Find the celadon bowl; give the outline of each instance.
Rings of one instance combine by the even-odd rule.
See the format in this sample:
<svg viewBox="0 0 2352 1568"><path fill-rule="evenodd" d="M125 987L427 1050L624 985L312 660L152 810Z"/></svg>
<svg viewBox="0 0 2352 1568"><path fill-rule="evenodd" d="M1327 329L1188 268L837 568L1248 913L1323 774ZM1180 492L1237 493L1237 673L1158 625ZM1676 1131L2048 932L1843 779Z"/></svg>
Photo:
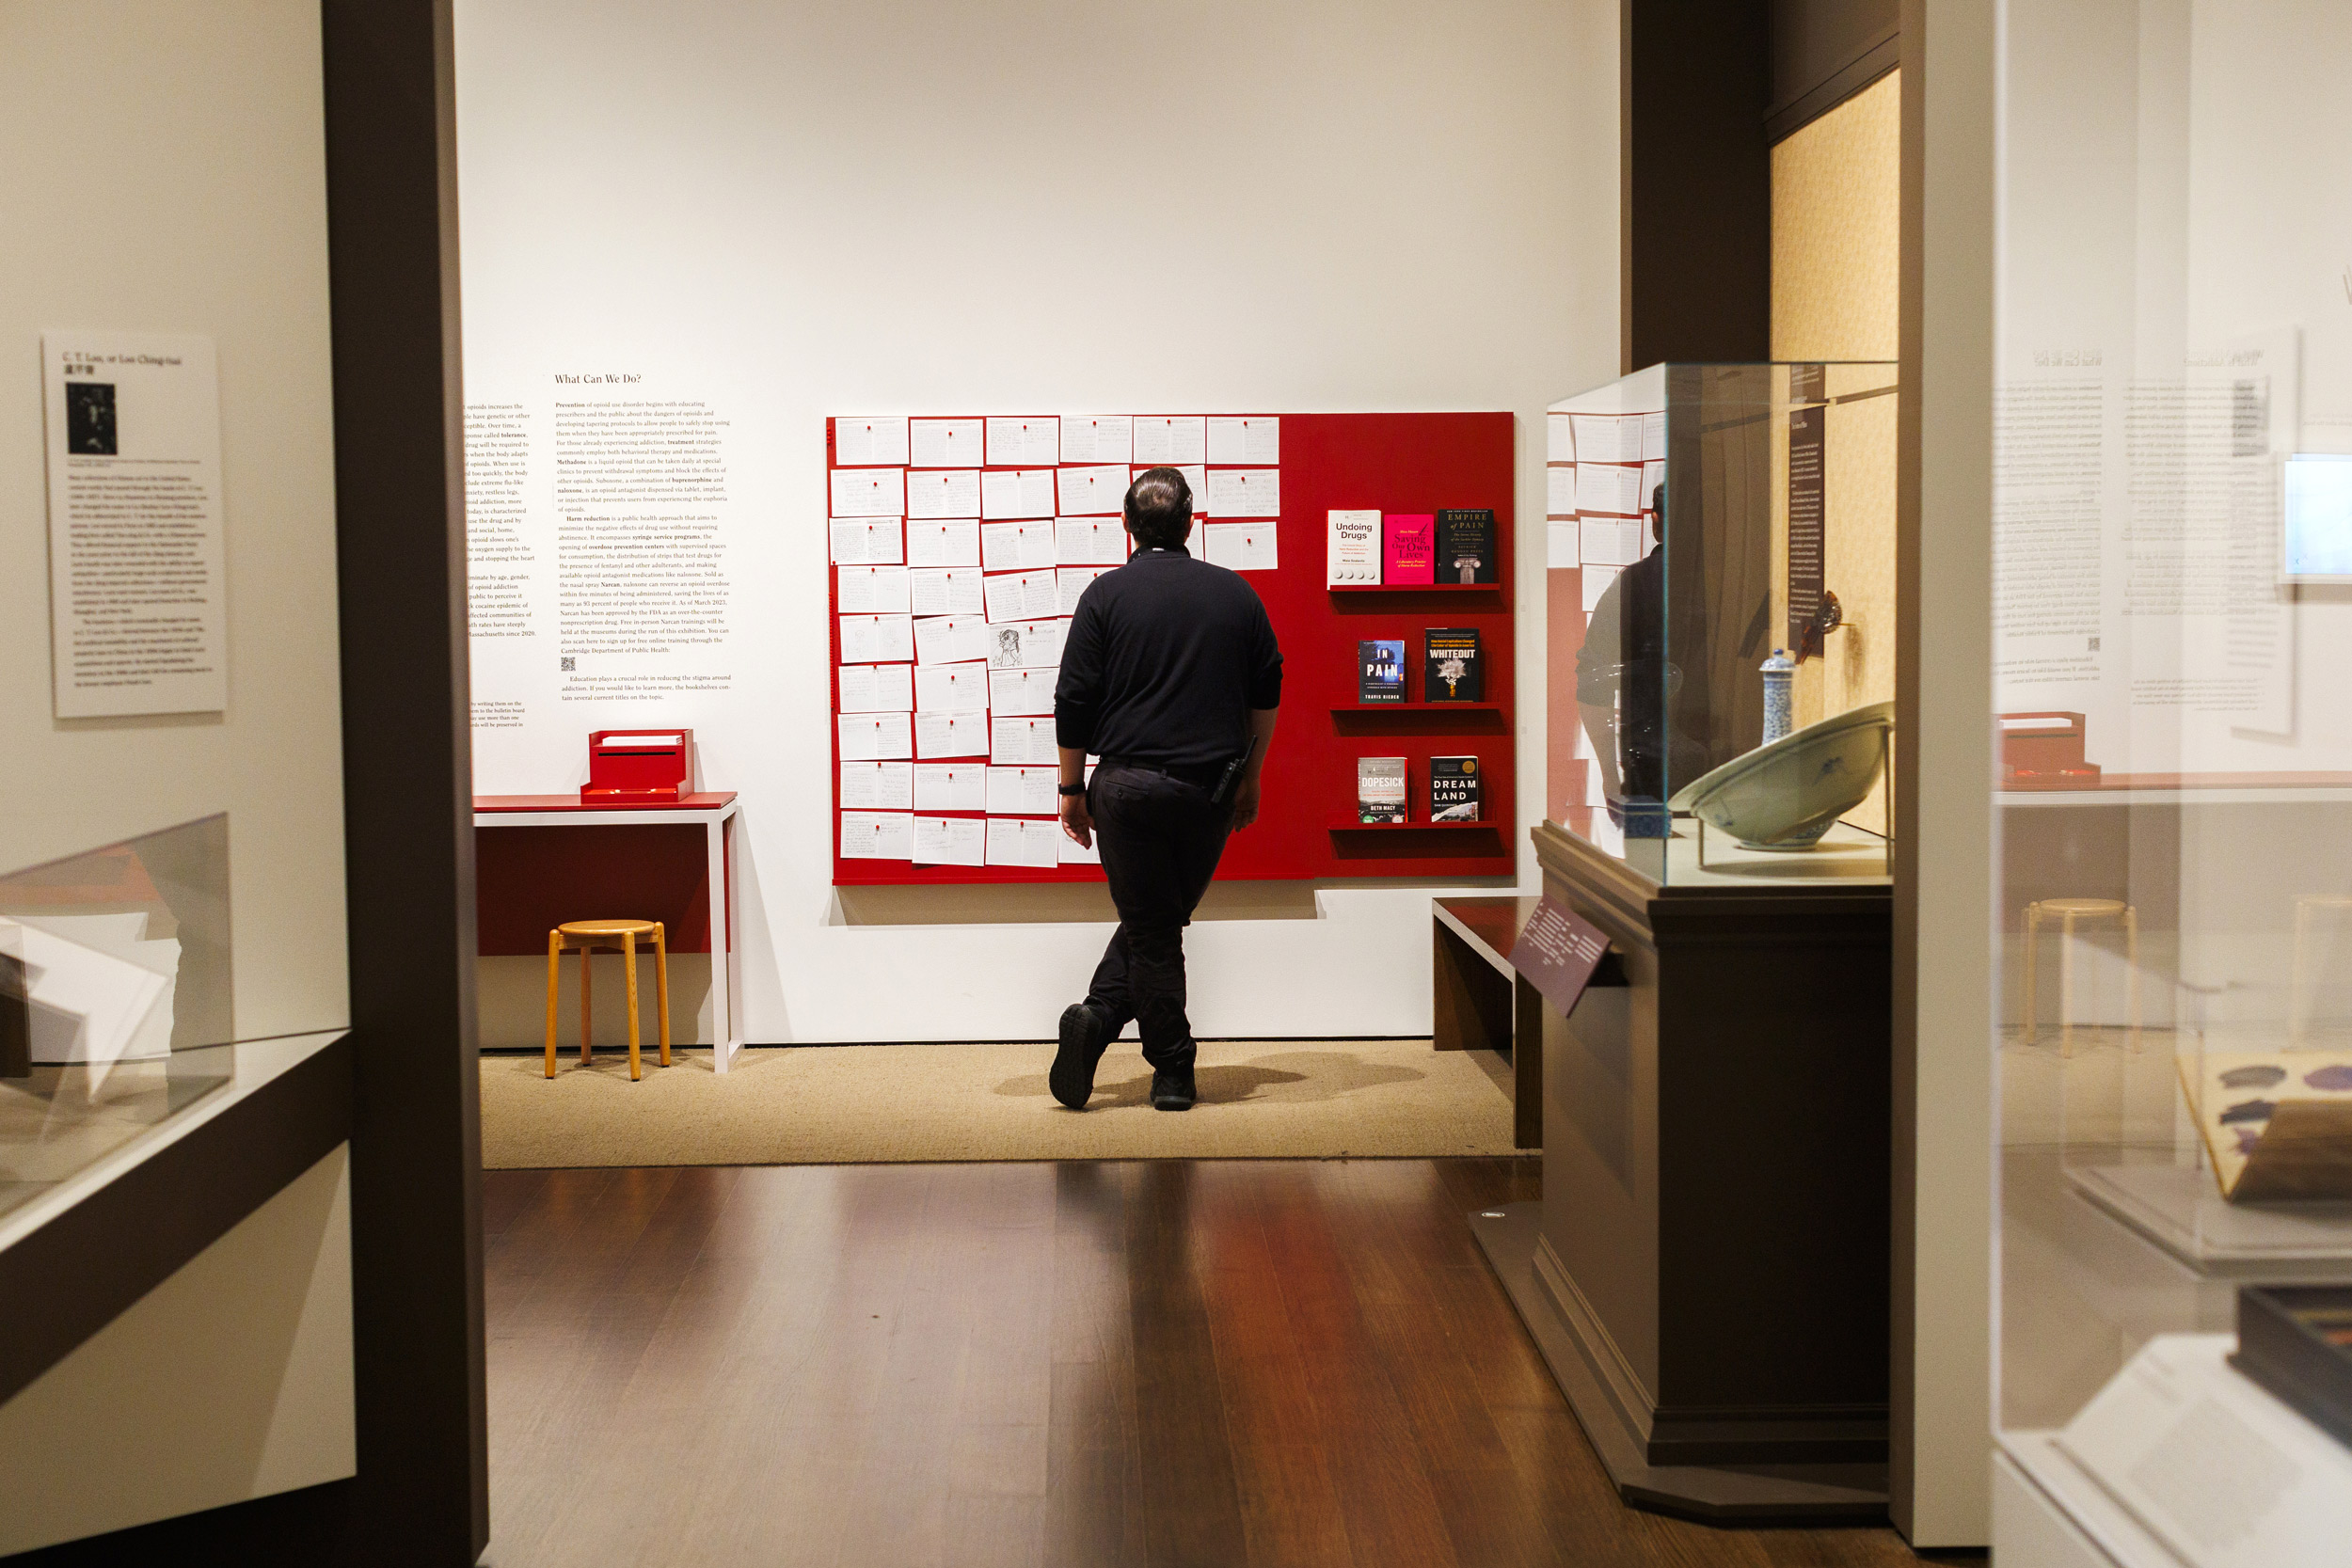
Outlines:
<svg viewBox="0 0 2352 1568"><path fill-rule="evenodd" d="M1838 818L1860 804L1884 771L1894 714L1893 703L1882 701L1816 722L1725 763L1673 794L1669 810L1691 815L1736 839L1742 848L1790 851L1811 849Z"/></svg>

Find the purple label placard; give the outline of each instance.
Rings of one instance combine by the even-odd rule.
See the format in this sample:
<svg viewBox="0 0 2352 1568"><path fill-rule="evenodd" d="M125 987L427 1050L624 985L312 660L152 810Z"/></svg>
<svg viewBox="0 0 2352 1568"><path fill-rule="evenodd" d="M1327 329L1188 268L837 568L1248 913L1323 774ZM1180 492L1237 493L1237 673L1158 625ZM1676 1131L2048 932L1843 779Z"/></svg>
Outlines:
<svg viewBox="0 0 2352 1568"><path fill-rule="evenodd" d="M1825 589L1825 409L1811 406L1788 413L1789 464L1788 475L1788 647L1799 664L1822 649L1809 635L1814 621L1823 606Z"/></svg>
<svg viewBox="0 0 2352 1568"><path fill-rule="evenodd" d="M1572 1011L1608 949L1608 939L1598 928L1547 895L1541 898L1511 951L1511 965L1565 1017Z"/></svg>

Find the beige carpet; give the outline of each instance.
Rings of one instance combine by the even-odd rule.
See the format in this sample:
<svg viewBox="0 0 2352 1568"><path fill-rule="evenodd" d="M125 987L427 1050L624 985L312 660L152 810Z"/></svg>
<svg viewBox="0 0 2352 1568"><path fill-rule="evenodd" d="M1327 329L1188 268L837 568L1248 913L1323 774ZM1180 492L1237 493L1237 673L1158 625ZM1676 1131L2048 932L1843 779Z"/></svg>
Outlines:
<svg viewBox="0 0 2352 1568"><path fill-rule="evenodd" d="M683 1052L666 1070L648 1063L641 1082L628 1081L625 1052L601 1051L587 1069L567 1053L549 1082L539 1055L488 1054L481 1059L483 1153L487 1168L764 1164L1281 1157L1427 1157L1510 1154L1514 1145L1506 1064L1486 1051L1435 1052L1427 1040L1203 1042L1196 1073L1201 1101L1187 1114L1156 1113L1148 1103L1150 1070L1128 1040L1104 1058L1089 1110L1071 1113L1051 1099L1045 1078L1053 1049L1046 1043L918 1044L748 1049L723 1077L713 1072L708 1050Z"/></svg>

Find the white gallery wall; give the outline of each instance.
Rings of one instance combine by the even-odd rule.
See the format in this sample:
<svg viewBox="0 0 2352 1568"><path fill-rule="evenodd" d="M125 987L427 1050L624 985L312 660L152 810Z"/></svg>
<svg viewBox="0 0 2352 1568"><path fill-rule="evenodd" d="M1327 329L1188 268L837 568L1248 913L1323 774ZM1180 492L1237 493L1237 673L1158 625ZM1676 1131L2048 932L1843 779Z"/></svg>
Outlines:
<svg viewBox="0 0 2352 1568"><path fill-rule="evenodd" d="M1617 372L1616 7L1597 0L1260 6L1237 0L1113 5L692 1L656 8L552 0L459 0L456 15L466 385L474 431L504 430L520 470L473 463L475 787L485 794L566 791L584 780L587 733L605 726L691 725L705 787L739 790L748 1036L753 1042L1040 1037L1083 986L1106 935L1107 899L1017 887L948 893L929 909L835 897L832 870L823 420L834 413L1510 409L1518 415L1519 799L1542 800L1543 406ZM723 494L705 500L670 638L559 666L558 483L548 436L564 403L665 402L718 437ZM1203 1036L1412 1034L1429 1027L1426 884L1297 889L1283 918L1204 918L1192 930L1194 1022ZM537 1038L543 960L485 959L485 1044ZM1352 649L1291 647L1292 661L1352 657Z"/></svg>
<svg viewBox="0 0 2352 1568"><path fill-rule="evenodd" d="M318 8L284 0L0 7L0 335L10 373L0 377L0 538L9 568L0 582L0 738L7 759L0 815L0 872L19 868L226 811L229 820L237 1032L248 1037L340 1027L347 1022L332 413ZM217 354L229 674L227 707L221 713L94 719L53 718L41 334L62 329L210 335Z"/></svg>
<svg viewBox="0 0 2352 1568"><path fill-rule="evenodd" d="M2277 461L2289 452L2352 453L2352 230L2336 197L2352 134L2336 105L2332 69L2352 48L2352 10L2327 0L2043 0L2008 7L1999 364L2004 406L1998 701L2004 709L2086 712L2088 757L2113 772L2341 771L2352 768L2352 691L2334 674L2352 655L2352 597L2343 588L2277 589ZM2269 423L2249 451L2204 420L2238 382L2252 389Z"/></svg>
<svg viewBox="0 0 2352 1568"><path fill-rule="evenodd" d="M236 1031L245 1038L339 1028L348 1023L329 321L319 7L311 0L119 0L86 6L0 5L0 872L38 863L218 813L228 814ZM15 1487L0 1512L0 1554L327 1481L354 1473L347 1149L338 1148L0 1407L0 1463ZM41 334L59 329L208 335L217 350L228 704L219 713L63 720L53 718Z"/></svg>
<svg viewBox="0 0 2352 1568"><path fill-rule="evenodd" d="M2352 768L2352 587L2278 584L2280 464L2289 453L2352 454L2352 225L2337 194L2352 144L2332 73L2352 52L2352 10L2326 0L2041 0L2008 8L1998 350L2002 439L1996 473L1996 703L2000 710L2084 712L2088 759L2113 774L2303 775L2315 785ZM2148 1017L2220 1025L2283 1020L2290 1006L2296 899L2352 889L2352 858L2323 800L2265 805L2263 833L2211 807L2185 812L2173 863L2177 916L2150 922ZM2103 1016L2121 1019L2128 1000L2112 950L2093 973ZM2322 923L2315 974L2339 966L2347 946Z"/></svg>

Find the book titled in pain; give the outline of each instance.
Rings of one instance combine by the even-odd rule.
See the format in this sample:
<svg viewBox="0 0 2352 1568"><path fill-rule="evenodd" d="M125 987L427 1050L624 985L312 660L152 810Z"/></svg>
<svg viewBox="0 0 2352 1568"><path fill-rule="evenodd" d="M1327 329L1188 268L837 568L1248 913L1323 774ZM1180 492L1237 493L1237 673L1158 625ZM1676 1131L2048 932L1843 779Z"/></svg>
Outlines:
<svg viewBox="0 0 2352 1568"><path fill-rule="evenodd" d="M1359 701L1365 704L1404 703L1406 694L1405 645L1402 640L1367 640L1359 641Z"/></svg>
<svg viewBox="0 0 2352 1568"><path fill-rule="evenodd" d="M1430 763L1429 798L1433 823L1481 821L1482 796L1479 759L1475 756L1434 756Z"/></svg>
<svg viewBox="0 0 2352 1568"><path fill-rule="evenodd" d="M1358 812L1359 823L1402 823L1407 820L1406 759L1400 757L1362 757L1358 759Z"/></svg>
<svg viewBox="0 0 2352 1568"><path fill-rule="evenodd" d="M1432 628L1425 629L1423 700L1430 703L1477 703L1483 701L1483 661L1481 657L1480 634L1476 628Z"/></svg>

